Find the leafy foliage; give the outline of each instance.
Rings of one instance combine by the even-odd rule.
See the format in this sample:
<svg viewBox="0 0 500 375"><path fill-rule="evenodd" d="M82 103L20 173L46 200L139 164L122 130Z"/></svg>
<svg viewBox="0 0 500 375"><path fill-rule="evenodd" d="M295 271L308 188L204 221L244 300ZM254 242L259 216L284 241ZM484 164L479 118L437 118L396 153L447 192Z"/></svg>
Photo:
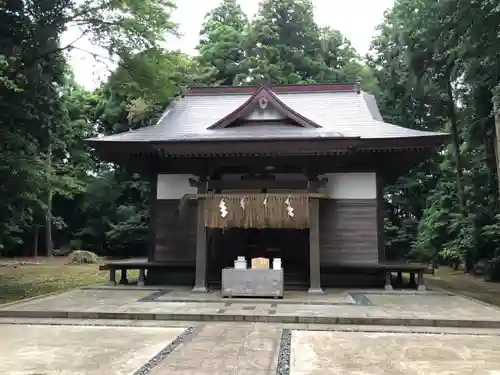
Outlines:
<svg viewBox="0 0 500 375"><path fill-rule="evenodd" d="M81 141L86 137L136 129L154 123L168 104L189 84L211 85L361 81L363 87L376 95L384 119L388 122L415 129L434 131L451 131L452 143L385 189L385 218L387 254L390 259L407 259L464 266L468 272L481 260L488 260L488 279L499 280L500 258L499 176L497 172L498 144L495 116L500 114L500 9L494 0L396 0L393 8L388 11L373 42L369 56L361 59L349 41L336 29L319 27L314 20L312 2L308 0L262 0L257 15L249 21L235 0L224 0L206 16L201 30L197 56L193 57L163 48L165 35L176 32L176 26L169 17L174 4L167 0L54 0L40 2L26 1L8 2L0 16L0 30L5 37L0 46L0 154L2 183L0 187L0 251L9 254L33 254L41 245L41 252L50 251L52 240L58 248L79 242L79 248L105 255L123 256L144 254L146 250L149 184L144 177L97 160ZM109 52L119 65L97 90L90 92L77 85L66 63L64 52L77 47L74 43L61 45L60 35L71 26Z"/></svg>
<svg viewBox="0 0 500 375"><path fill-rule="evenodd" d="M163 104L178 91L178 81L172 84L166 75L178 76L182 74L179 58L175 66L164 64L169 73L157 75L158 69L145 78L139 68L150 68L167 55L158 48L167 33L175 31L175 26L168 18L173 5L169 1L99 0L75 1L69 0L51 0L47 1L6 1L0 16L1 33L5 36L0 47L0 121L2 125L0 132L1 148L0 152L2 183L0 187L0 251L9 254L36 254L43 238L42 252L51 253L54 239L58 246L70 240L85 224L75 215L84 201L88 185L94 182L96 173L107 168L90 156L82 140L101 131L93 125L104 122L98 112L106 101L101 92L89 93L76 84L66 64L64 52L77 47L72 43L64 46L60 42L60 36L69 27L78 28L84 36L92 37L92 41L120 59L121 65L128 64L128 71L136 75L127 82L136 80L135 87L149 80L148 95L159 94L151 89L153 82L168 88L153 100L151 96L139 95L136 91L123 108L129 105L130 113L137 113L133 100L148 101L142 111L146 113Z"/></svg>
<svg viewBox="0 0 500 375"><path fill-rule="evenodd" d="M217 84L230 85L235 84L244 80L246 75L245 65L244 67L245 54L243 48L243 44L246 39L248 30L248 19L240 7L235 0L223 0L221 4L206 15L200 34L200 40L198 48L199 54L197 59L202 69L201 78L205 84Z"/></svg>
<svg viewBox="0 0 500 375"><path fill-rule="evenodd" d="M244 64L248 69L249 81L253 83L264 83L269 82L286 84L324 82L352 82L358 79L362 70L362 65L358 63L356 53L350 42L339 31L329 28L320 28L313 19L313 6L311 0L265 0L260 3L260 9L254 20L250 24L245 47L246 54Z"/></svg>
<svg viewBox="0 0 500 375"><path fill-rule="evenodd" d="M89 251L78 250L74 250L76 251L71 252L68 257L69 259L69 263L72 264L95 264L99 262L99 258L96 254Z"/></svg>
<svg viewBox="0 0 500 375"><path fill-rule="evenodd" d="M374 40L369 64L374 70L380 90L377 94L383 114L387 121L426 130L450 130L453 136L452 144L435 158L418 167L387 189L388 219L386 225L389 253L421 260L456 264L462 262L466 271L470 271L478 260L497 257L495 250L500 234L496 214L499 207L496 162L497 143L495 132L492 91L499 84L498 67L498 55L500 49L493 45L500 31L500 9L490 1L472 1L450 0L439 2L428 0L397 0L380 27L380 35ZM400 250L403 245L411 251Z"/></svg>

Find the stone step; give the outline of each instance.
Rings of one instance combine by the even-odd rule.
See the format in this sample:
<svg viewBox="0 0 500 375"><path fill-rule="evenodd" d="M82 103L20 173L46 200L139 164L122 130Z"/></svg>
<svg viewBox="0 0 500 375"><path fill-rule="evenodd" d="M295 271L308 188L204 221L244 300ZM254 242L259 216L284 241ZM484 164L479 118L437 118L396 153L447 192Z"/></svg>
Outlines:
<svg viewBox="0 0 500 375"><path fill-rule="evenodd" d="M130 312L100 312L56 311L26 310L0 310L0 318L29 318L78 319L107 319L177 321L194 321L245 322L278 323L345 325L366 325L389 326L434 327L486 328L491 329L500 329L500 320L441 319L423 318L384 317L384 318L360 316L316 316L268 314L245 314L228 312L222 313L152 313Z"/></svg>

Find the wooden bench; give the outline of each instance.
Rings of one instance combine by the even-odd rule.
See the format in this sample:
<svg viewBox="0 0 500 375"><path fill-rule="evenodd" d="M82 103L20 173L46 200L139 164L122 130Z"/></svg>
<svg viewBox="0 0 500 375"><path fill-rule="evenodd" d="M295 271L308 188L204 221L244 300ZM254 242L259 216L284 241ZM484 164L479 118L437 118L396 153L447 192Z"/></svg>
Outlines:
<svg viewBox="0 0 500 375"><path fill-rule="evenodd" d="M418 291L425 291L424 274L432 274L433 270L426 265L417 263L393 262L380 262L378 263L350 263L330 264L321 268L328 268L328 271L334 273L338 271L350 271L356 274L369 273L375 272L384 274L385 280L385 290L393 290L392 281L392 273L397 273L395 285L403 285L403 273L409 274L410 285L415 287ZM139 270L139 275L138 286L144 286L147 278L146 271L153 268L165 268L172 267L172 264L155 261L149 261L145 258L139 259L126 259L109 261L99 267L100 270L109 270L109 281L116 286L116 271L121 271L121 277L118 284L128 285L127 274L127 270Z"/></svg>
<svg viewBox="0 0 500 375"><path fill-rule="evenodd" d="M99 267L99 270L104 270L109 271L109 278L110 282L116 285L116 272L121 270L121 277L118 284L128 285L127 272L129 270L138 270L139 272L138 286L144 286L147 280L149 273L152 269L159 269L164 270L167 272L181 268L191 268L194 275L194 266L190 263L178 263L155 261L150 261L146 258L129 258L131 259L111 260L105 261L105 263Z"/></svg>
<svg viewBox="0 0 500 375"><path fill-rule="evenodd" d="M333 273L337 271L342 272L349 271L357 274L379 272L384 274L385 280L385 290L393 290L392 281L392 273L397 273L396 284L403 285L403 274L405 273L409 274L410 284L420 291L425 291L426 289L424 282L424 274L433 274L433 270L426 265L418 263L394 262L387 261L387 262L370 263L358 262L340 263L330 264L326 267L328 271Z"/></svg>
<svg viewBox="0 0 500 375"><path fill-rule="evenodd" d="M149 262L145 259L124 259L126 260L111 261L99 266L99 270L109 270L109 281L115 285L117 284L116 279L116 271L119 270L121 271L121 276L119 284L128 285L127 272L129 270L139 270L139 277L137 285L140 286L144 286L146 279L146 270L149 266Z"/></svg>
<svg viewBox="0 0 500 375"><path fill-rule="evenodd" d="M394 272L397 274L396 279L396 284L400 286L403 285L403 273L409 274L410 285L415 287L419 291L426 291L424 280L424 274L433 274L433 270L427 266L422 264L410 263L398 263L396 264L384 264L380 265L385 269L385 290L393 290L392 281L392 273Z"/></svg>

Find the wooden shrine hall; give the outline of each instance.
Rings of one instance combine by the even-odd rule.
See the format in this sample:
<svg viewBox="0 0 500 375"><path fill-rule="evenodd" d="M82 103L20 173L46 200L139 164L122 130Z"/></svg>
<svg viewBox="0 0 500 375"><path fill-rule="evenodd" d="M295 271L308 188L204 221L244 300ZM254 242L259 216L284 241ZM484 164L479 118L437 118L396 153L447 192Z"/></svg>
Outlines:
<svg viewBox="0 0 500 375"><path fill-rule="evenodd" d="M126 269L140 269L140 284L192 285L195 292L206 292L208 287L221 285L222 271L232 267L236 259L245 259L249 264L253 258L280 259L286 288L306 288L312 293L321 293L323 287L350 286L354 287L385 286L391 289L391 273L409 273L413 281L417 274L419 287L423 288L424 265L388 262L384 244L383 187L434 154L448 139L449 134L414 130L384 122L373 96L361 90L357 84L313 84L304 85L192 87L169 106L155 125L122 133L87 140L102 159L126 167L151 180L148 260L110 261L101 268L110 270L114 282L116 270L122 270L122 282L126 282Z"/></svg>

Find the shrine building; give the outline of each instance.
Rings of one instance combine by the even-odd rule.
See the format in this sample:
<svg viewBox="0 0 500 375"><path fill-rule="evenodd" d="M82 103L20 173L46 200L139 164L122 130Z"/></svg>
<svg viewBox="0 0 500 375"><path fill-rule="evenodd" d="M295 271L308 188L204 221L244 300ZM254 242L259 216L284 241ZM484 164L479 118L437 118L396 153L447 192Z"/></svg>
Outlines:
<svg viewBox="0 0 500 375"><path fill-rule="evenodd" d="M148 259L109 262L103 267L112 270L124 270L135 268L141 269L140 284L191 285L196 293L220 286L222 269L232 266L237 256L249 260L257 257L279 258L283 269L285 288L306 288L312 293L320 293L324 287L354 286L391 286L391 272L418 274L420 287L425 266L387 261L384 240L383 188L435 153L448 140L449 134L415 130L384 122L373 96L361 90L358 84L306 84L296 85L220 87L192 87L167 107L157 124L136 130L87 140L102 160L118 164L149 179L151 183Z"/></svg>

